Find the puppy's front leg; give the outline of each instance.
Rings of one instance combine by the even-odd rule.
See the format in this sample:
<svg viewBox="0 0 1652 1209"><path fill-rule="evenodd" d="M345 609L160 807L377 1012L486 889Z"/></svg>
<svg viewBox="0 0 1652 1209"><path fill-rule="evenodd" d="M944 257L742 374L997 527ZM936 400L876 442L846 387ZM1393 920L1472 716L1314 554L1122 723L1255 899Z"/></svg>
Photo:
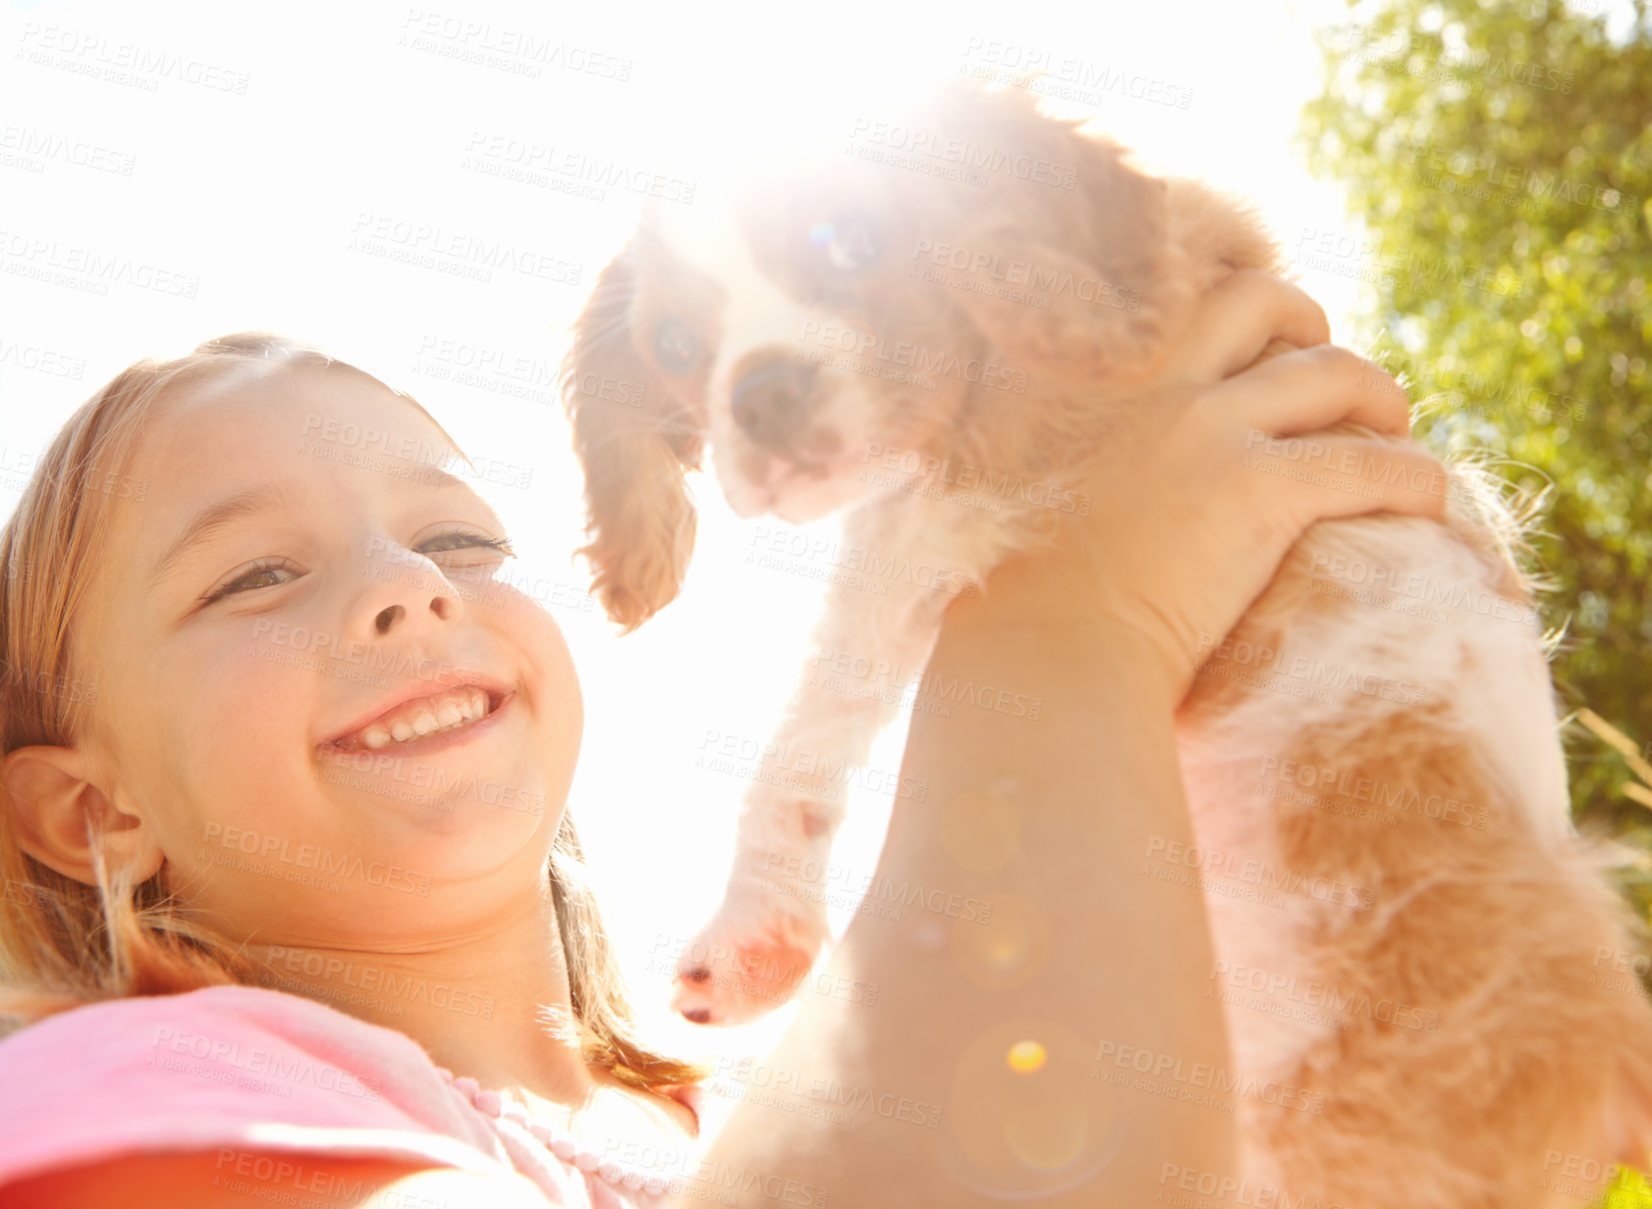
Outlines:
<svg viewBox="0 0 1652 1209"><path fill-rule="evenodd" d="M852 517L846 538L880 531L881 545L866 544L862 570L833 580L813 636L816 653L793 695L744 797L732 872L723 905L678 962L673 1009L699 1023L739 1024L782 1004L814 963L828 934L827 898L834 892L854 893L854 882L832 876L830 862L831 842L842 820L852 772L865 764L877 735L898 711L905 687L921 676L947 604L959 594L977 590L979 574L935 540L892 541L891 532L919 533L917 526L885 524L889 510L879 509L881 521ZM852 672L841 677L828 670L846 661Z"/></svg>

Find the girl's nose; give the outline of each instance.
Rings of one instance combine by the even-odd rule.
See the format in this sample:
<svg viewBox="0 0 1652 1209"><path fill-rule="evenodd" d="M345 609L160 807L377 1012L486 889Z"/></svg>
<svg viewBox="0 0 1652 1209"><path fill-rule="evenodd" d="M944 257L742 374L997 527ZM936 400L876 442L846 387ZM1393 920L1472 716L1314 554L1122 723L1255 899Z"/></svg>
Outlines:
<svg viewBox="0 0 1652 1209"><path fill-rule="evenodd" d="M382 637L411 626L451 624L462 616L463 604L454 587L430 559L391 542L375 539L364 574L371 585L355 605L355 615L349 619L350 629L365 637Z"/></svg>
<svg viewBox="0 0 1652 1209"><path fill-rule="evenodd" d="M400 618L407 615L407 610L402 604L398 603L385 607L374 618L374 629L379 635L387 634ZM445 621L452 620L454 611L453 604L449 599L439 595L431 598L430 609L439 618Z"/></svg>

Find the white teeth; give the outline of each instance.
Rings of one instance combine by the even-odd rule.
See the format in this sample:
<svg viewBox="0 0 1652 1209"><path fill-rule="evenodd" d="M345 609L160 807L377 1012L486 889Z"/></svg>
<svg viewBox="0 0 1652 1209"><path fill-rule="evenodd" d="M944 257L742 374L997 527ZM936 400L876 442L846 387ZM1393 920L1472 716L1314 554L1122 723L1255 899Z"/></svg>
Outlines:
<svg viewBox="0 0 1652 1209"><path fill-rule="evenodd" d="M486 691L470 688L445 696L433 708L429 702L420 702L388 724L375 723L363 729L354 739L365 748L376 749L465 725L486 715L488 702Z"/></svg>

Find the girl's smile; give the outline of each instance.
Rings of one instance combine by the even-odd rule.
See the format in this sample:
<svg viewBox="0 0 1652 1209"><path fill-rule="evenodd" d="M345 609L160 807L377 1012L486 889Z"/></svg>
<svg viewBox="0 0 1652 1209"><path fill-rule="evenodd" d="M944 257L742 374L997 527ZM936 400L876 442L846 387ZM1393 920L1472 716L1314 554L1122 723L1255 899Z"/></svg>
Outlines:
<svg viewBox="0 0 1652 1209"><path fill-rule="evenodd" d="M323 743L319 750L323 756L341 757L354 763L361 752L375 752L375 765L404 756L432 754L492 733L506 717L515 693L490 693L476 688L468 693L443 692L422 697L383 715L392 719L390 723L375 723L355 731L340 740ZM454 702L468 697L474 705L462 708ZM442 722L451 712L454 721ZM427 724L431 729L416 733ZM405 730L408 738L398 737Z"/></svg>
<svg viewBox="0 0 1652 1209"><path fill-rule="evenodd" d="M445 687L410 692L359 724L321 744L322 750L376 750L391 746L398 749L435 750L431 745L419 746L417 740L461 732L472 733L480 722L491 721L512 694L500 684L488 685L483 679L467 673L438 681Z"/></svg>

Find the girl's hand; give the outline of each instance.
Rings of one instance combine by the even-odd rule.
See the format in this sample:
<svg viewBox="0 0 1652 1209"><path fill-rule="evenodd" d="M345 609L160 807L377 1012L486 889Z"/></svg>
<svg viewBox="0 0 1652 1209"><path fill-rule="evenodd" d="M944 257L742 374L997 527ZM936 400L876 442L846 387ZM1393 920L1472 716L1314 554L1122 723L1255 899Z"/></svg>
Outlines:
<svg viewBox="0 0 1652 1209"><path fill-rule="evenodd" d="M1322 309L1295 286L1262 271L1241 269L1206 296L1152 395L1123 404L1128 420L1095 463L1087 484L1092 503L1078 545L1090 574L1079 576L1077 606L1093 621L1098 612L1146 644L1179 702L1215 641L1226 635L1271 580L1288 549L1316 521L1384 510L1437 519L1445 512L1447 479L1442 464L1418 447L1392 440L1409 436L1409 406L1404 392L1385 370L1348 350L1327 344L1329 329ZM1324 433L1323 428L1349 421L1387 437ZM1276 338L1298 347L1258 363Z"/></svg>

